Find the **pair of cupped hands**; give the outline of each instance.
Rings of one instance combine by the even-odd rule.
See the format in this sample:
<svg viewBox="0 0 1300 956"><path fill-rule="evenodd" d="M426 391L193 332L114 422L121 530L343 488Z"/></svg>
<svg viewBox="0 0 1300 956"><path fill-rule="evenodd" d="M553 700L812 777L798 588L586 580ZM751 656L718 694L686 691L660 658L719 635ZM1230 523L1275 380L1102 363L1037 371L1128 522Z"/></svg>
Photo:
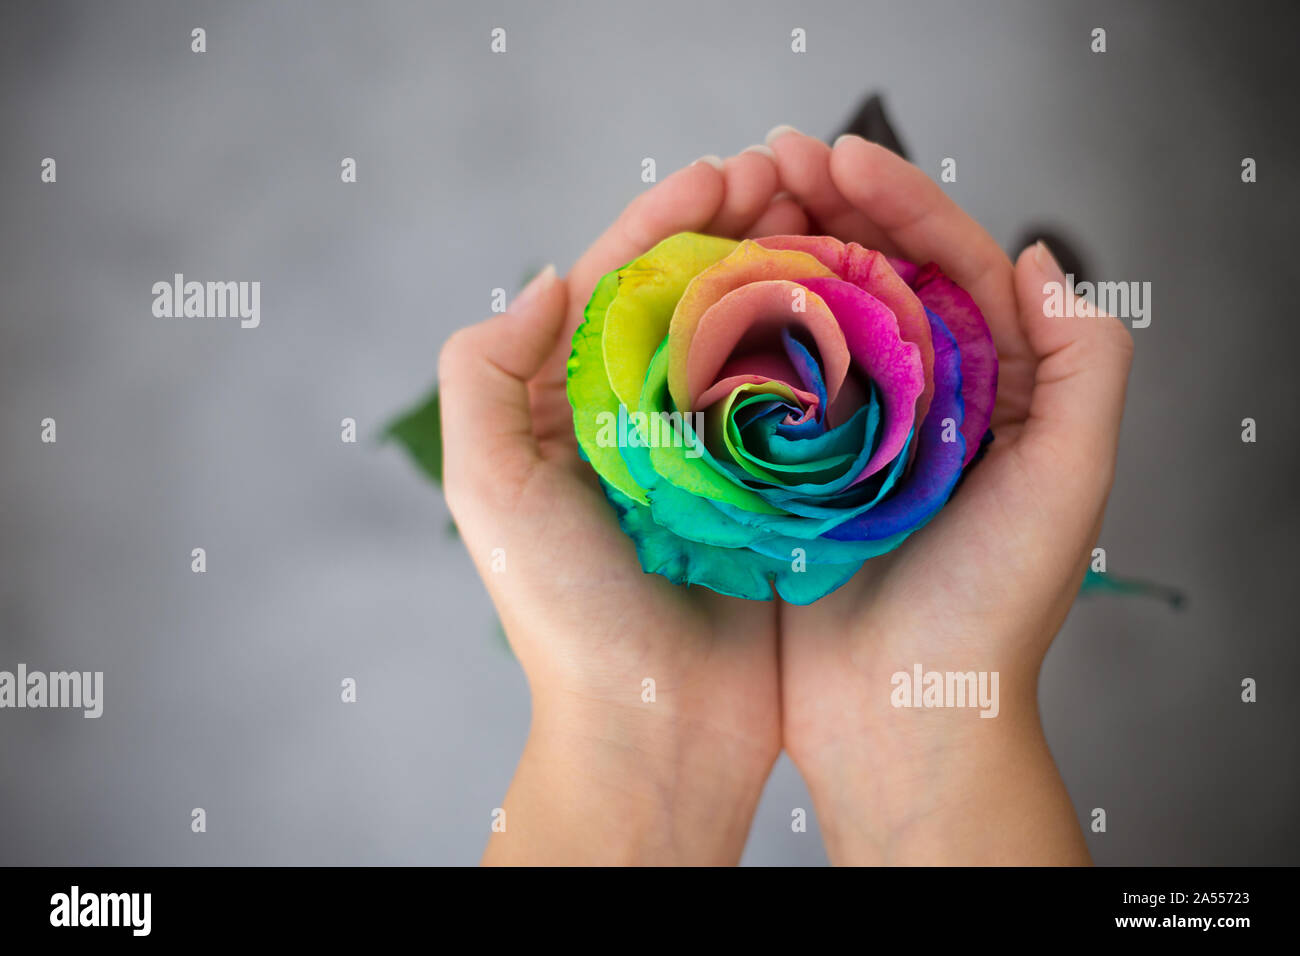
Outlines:
<svg viewBox="0 0 1300 956"><path fill-rule="evenodd" d="M1042 243L1023 250L1016 262L925 173L884 148L852 135L833 146L780 126L766 142L725 160L708 156L666 178L633 201L562 279L550 266L530 282L506 312L454 333L440 354L446 499L529 681L533 700L530 734L483 859L487 863L732 864L740 858L765 783L783 747L807 782L829 857L835 863L1087 863L1083 832L1040 730L1036 686L1042 660L1080 587L1111 485L1133 341L1123 324L1110 317L1054 318L1044 315L1044 283L1065 279ZM808 607L737 599L644 573L591 469L578 455L565 381L571 339L597 279L682 230L735 238L783 234L828 234L919 263L934 261L975 299L991 328L1000 362L992 444L940 514L890 554L870 560L848 584ZM891 674L924 670L999 672L998 716L982 720L972 708L894 708ZM794 806L777 817L789 827Z"/></svg>

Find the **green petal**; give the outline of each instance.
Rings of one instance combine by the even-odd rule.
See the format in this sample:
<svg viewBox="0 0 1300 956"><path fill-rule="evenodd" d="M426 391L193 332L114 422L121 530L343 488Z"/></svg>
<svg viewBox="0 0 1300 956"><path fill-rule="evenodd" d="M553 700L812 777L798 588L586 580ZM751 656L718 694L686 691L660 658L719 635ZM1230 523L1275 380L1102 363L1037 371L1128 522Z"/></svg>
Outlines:
<svg viewBox="0 0 1300 956"><path fill-rule="evenodd" d="M850 449L840 454L796 460L776 461L764 454L767 438L775 437L776 417L770 414L762 421L750 425L748 431L753 448L746 444L745 437L747 432L738 425L736 415L748 406L765 401L763 396L755 396L740 402L726 424L727 448L735 455L740 455L740 465L758 478L783 486L790 482L813 483L830 481L844 473L859 456L858 449ZM789 443L795 446L811 443L811 439Z"/></svg>
<svg viewBox="0 0 1300 956"><path fill-rule="evenodd" d="M680 447L662 443L650 448L623 448L624 457L633 467L633 473L648 491L662 481L694 496L725 502L747 512L778 515L787 513L765 501L758 493L737 484L716 470L706 457L692 457L686 453L693 449L684 444ZM669 350L662 346L651 359L638 409L650 415L669 410L667 382ZM703 435L696 435L688 416L683 422L690 443L703 447Z"/></svg>
<svg viewBox="0 0 1300 956"><path fill-rule="evenodd" d="M795 439L784 437L765 423L754 428L753 444L755 453L773 465L788 465L832 459L845 454L856 455L864 444L872 446L876 437L880 415L879 403L876 397L876 390L871 388L867 403L858 409L845 423L811 437Z"/></svg>
<svg viewBox="0 0 1300 956"><path fill-rule="evenodd" d="M568 364L567 394L574 413L575 432L581 452L601 477L620 492L643 504L647 503L644 489L634 480L615 443L603 442L598 439L603 413L619 416L620 403L608 380L601 351L601 341L608 309L618 289L620 270L614 270L599 280L585 309L583 322L574 335L572 352Z"/></svg>
<svg viewBox="0 0 1300 956"><path fill-rule="evenodd" d="M788 385L776 381L763 383L750 383L739 385L722 401L705 412L706 436L715 452L723 447L734 462L755 478L774 483L780 483L781 479L744 453L744 449L734 417L741 409L753 403L769 400L772 395L791 403L795 401L793 392Z"/></svg>

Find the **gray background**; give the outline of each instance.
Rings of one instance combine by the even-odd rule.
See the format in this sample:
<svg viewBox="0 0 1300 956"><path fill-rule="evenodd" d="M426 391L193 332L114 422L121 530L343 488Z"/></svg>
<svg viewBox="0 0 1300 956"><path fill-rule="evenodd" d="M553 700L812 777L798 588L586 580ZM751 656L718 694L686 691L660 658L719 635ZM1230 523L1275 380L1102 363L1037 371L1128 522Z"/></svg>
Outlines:
<svg viewBox="0 0 1300 956"><path fill-rule="evenodd" d="M1079 603L1047 659L1040 699L1051 743L1080 814L1106 807L1110 830L1087 838L1098 863L1296 863L1300 841L1294 602L1296 508L1295 291L1297 183L1293 13L1272 5L1091 4L1087 10L1042 3L693 3L7 4L0 16L0 262L4 283L0 373L0 668L104 670L107 710L98 722L67 711L0 711L0 863L474 863L526 735L529 695L520 671L496 639L493 611L458 541L445 536L446 507L397 450L374 440L384 421L427 389L445 336L488 312L490 292L552 258L564 269L641 186L640 158L653 155L662 174L703 154L739 151L779 122L830 135L868 90L882 90L914 159L934 175L943 156L959 159L955 197L1005 243L1031 220L1069 224L1101 278L1153 282L1153 325L1138 333L1118 479L1103 537L1113 573L1139 572L1187 589L1188 610L1107 598ZM261 280L263 324L153 318L151 285L179 271L195 279ZM754 822L747 863L824 863L817 831L791 833L790 808L811 805L798 775L783 757ZM341 157L357 157L360 183L339 183ZM1109 53L1088 52L1091 27L1108 28ZM340 443L341 417L360 422L362 442ZM509 53L489 54L492 27L508 29ZM342 677L359 680L359 703L339 703ZM1259 183L1240 183L1241 157L1258 159ZM1239 702L1242 677L1258 679L1259 703ZM209 572L190 573L190 548L207 548ZM1239 441L1242 417L1259 420L1259 443ZM208 53L190 53L191 27L208 29ZM793 26L809 31L805 56L788 50ZM58 419L57 445L39 442L43 417ZM44 156L57 158L58 184L39 182ZM208 833L190 833L194 806L207 809Z"/></svg>

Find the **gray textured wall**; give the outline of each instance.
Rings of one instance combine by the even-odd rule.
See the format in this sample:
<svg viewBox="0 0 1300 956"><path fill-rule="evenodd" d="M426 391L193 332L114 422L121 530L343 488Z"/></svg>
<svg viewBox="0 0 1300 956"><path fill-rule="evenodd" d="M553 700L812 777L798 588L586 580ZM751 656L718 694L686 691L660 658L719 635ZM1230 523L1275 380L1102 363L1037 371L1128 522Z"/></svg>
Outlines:
<svg viewBox="0 0 1300 956"><path fill-rule="evenodd" d="M1080 814L1105 806L1110 830L1088 840L1099 863L1296 863L1300 842L1294 601L1297 454L1294 387L1297 161L1294 13L1273 5L1020 3L305 3L6 4L0 15L0 270L0 668L104 670L107 703L100 721L64 711L0 711L0 863L470 863L476 859L527 732L527 685L494 636L494 613L458 541L445 537L446 507L396 450L372 441L384 420L427 388L446 334L487 313L490 292L552 258L564 268L633 195L644 155L666 171L705 153L738 151L779 122L831 134L867 90L883 90L916 161L936 174L942 156L960 159L952 195L1006 243L1031 219L1069 224L1102 278L1152 281L1154 317L1138 341L1117 483L1103 535L1112 568L1178 583L1193 597L1182 615L1144 601L1095 600L1078 605L1048 658L1040 696L1051 743ZM153 318L150 286L174 274L262 281L262 327ZM766 792L745 859L753 864L824 862L817 832L791 834L789 808L810 805L799 777L783 758ZM509 30L508 55L487 52L491 27ZM339 442L341 417L360 422L362 443ZM360 183L339 183L341 157L357 157ZM358 704L339 703L341 677L359 680ZM1092 26L1108 29L1108 53L1087 51ZM1258 159L1259 183L1240 183L1241 157ZM1259 420L1258 444L1238 440L1243 416ZM209 572L190 573L190 548L207 548ZM1259 703L1238 701L1244 676L1259 680ZM788 51L793 26L808 30L808 54ZM207 28L208 53L189 52L193 26ZM39 182L44 156L57 158L58 183ZM39 422L57 419L58 443L41 444ZM207 809L208 833L189 832L194 806Z"/></svg>

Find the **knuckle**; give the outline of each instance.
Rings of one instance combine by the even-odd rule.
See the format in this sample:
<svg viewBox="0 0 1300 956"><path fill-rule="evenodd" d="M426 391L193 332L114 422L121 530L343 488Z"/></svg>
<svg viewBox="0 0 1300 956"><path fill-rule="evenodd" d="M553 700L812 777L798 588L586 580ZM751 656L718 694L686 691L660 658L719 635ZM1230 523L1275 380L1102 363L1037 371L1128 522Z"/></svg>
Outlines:
<svg viewBox="0 0 1300 956"><path fill-rule="evenodd" d="M1104 321L1103 332L1109 345L1117 351L1122 356L1131 357L1134 351L1134 338L1131 330L1122 320L1107 316Z"/></svg>
<svg viewBox="0 0 1300 956"><path fill-rule="evenodd" d="M473 334L474 326L468 326L457 330L445 341L440 351L438 361L438 373L440 382L444 383L455 378L473 352Z"/></svg>
<svg viewBox="0 0 1300 956"><path fill-rule="evenodd" d="M1091 306L1089 316L1091 321L1095 323L1094 328L1087 336L1095 349L1123 358L1131 358L1134 350L1134 337L1128 325L1123 320Z"/></svg>
<svg viewBox="0 0 1300 956"><path fill-rule="evenodd" d="M465 515L465 497L463 484L456 475L454 470L446 470L444 474L443 486L442 490L446 505L451 516L458 526L462 525Z"/></svg>

